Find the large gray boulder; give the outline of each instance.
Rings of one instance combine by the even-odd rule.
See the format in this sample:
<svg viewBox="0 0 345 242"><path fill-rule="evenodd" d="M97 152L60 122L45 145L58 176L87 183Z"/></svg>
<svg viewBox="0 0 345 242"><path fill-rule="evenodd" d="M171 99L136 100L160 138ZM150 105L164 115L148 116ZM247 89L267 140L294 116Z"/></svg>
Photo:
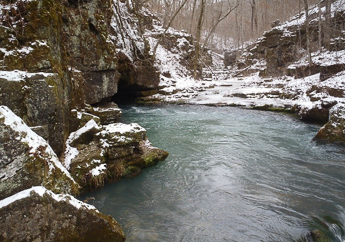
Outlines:
<svg viewBox="0 0 345 242"><path fill-rule="evenodd" d="M27 125L6 106L0 106L0 200L28 188L41 185L55 192L63 193L78 194L79 187L64 166L63 166L54 152L47 142L30 129Z"/></svg>
<svg viewBox="0 0 345 242"><path fill-rule="evenodd" d="M94 207L88 204L82 202L69 195L58 195L40 186L38 186L20 192L12 196L0 201L0 241L7 242L22 241L48 242L52 241L69 242L73 241L94 242L116 242L125 240L124 234L119 224L112 218L101 213Z"/></svg>

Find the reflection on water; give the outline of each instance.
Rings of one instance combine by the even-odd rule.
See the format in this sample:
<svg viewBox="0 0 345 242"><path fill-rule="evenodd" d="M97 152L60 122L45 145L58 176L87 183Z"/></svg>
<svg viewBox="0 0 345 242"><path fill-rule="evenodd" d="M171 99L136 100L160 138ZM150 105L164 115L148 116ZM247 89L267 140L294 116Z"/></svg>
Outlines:
<svg viewBox="0 0 345 242"><path fill-rule="evenodd" d="M322 218L328 216L344 224L345 198L345 153L342 147L331 145L319 145L311 140L320 127L316 125L306 124L292 117L281 114L226 107L186 106L167 105L155 107L124 107L123 123L136 122L146 128L152 143L170 152L168 159L154 167L145 170L140 176L109 185L91 195L96 198L95 205L99 210L114 217L123 227L127 236L127 241L296 241L313 228L311 222L315 217ZM344 234L340 232L340 241L344 239Z"/></svg>

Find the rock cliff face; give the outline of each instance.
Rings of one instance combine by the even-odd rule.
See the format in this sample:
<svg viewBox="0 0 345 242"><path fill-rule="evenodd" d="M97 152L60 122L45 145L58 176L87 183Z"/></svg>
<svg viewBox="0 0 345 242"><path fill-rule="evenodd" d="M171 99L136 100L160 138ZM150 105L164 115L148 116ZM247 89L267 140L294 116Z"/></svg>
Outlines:
<svg viewBox="0 0 345 242"><path fill-rule="evenodd" d="M1 4L0 23L0 91L0 104L8 106L30 126L43 126L39 129L47 135L49 143L57 154L61 155L64 149L64 143L70 132L75 131L74 127L70 125L71 109L81 110L87 105L99 105L106 104L117 93L119 81L122 89L133 91L150 90L157 89L159 81L158 71L153 65L153 57L148 54L149 47L142 37L140 32L143 25L138 19L144 22L148 27L153 18L143 11L135 12L133 7L140 3L123 3L119 1L105 0L79 1L6 1ZM21 70L14 80L9 71Z"/></svg>
<svg viewBox="0 0 345 242"><path fill-rule="evenodd" d="M111 100L120 89L125 93L133 95L145 95L158 91L159 77L159 70L154 64L154 57L150 51L150 44L142 37L146 28L153 28L154 17L142 7L140 1L96 0L79 1L73 0L5 0L0 3L0 179L0 200L34 186L42 186L57 193L69 193L73 195L103 186L105 181L112 181L139 173L142 168L152 165L166 158L168 153L152 146L146 136L146 132L141 126L117 124L122 111ZM99 217L79 214L81 218L87 219L104 232L95 234L77 219L70 230L64 225L72 237L63 237L58 225L44 229L43 222L53 219L47 208L55 205L51 198L43 199L33 196L27 201L20 201L21 205L25 204L32 210L36 203L42 213L41 218L37 218L40 233L31 229L32 235L18 232L19 226L3 227L13 234L0 235L7 241L21 240L54 241L60 235L67 241L78 240L87 241L122 241L124 235L112 236L111 228L106 230ZM18 205L10 205L10 210L1 209L1 219L11 218L12 226L18 213ZM29 226L35 214L31 214L27 219L25 226ZM57 205L56 213L60 213L63 206ZM100 239L88 238L88 235L97 235ZM57 218L57 223L62 222L64 216ZM108 218L104 223L113 223ZM110 235L105 240L100 237Z"/></svg>

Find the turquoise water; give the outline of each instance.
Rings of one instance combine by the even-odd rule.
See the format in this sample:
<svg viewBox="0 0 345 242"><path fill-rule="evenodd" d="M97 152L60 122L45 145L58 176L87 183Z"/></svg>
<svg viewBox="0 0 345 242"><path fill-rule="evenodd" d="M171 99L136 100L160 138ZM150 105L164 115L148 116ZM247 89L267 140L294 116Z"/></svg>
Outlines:
<svg viewBox="0 0 345 242"><path fill-rule="evenodd" d="M228 107L187 106L164 105L166 106L124 106L122 122L128 123L135 122L146 128L148 136L153 144L170 152L169 158L154 167L144 170L142 174L134 178L108 185L102 190L86 195L96 197L94 205L101 211L114 217L122 226L129 241L295 241L319 224L323 225L323 217L329 216L343 225L345 221L345 152L343 147L316 143L311 140L321 126L304 123L294 117L283 114ZM345 241L341 231L335 231L333 237L339 236L339 241Z"/></svg>

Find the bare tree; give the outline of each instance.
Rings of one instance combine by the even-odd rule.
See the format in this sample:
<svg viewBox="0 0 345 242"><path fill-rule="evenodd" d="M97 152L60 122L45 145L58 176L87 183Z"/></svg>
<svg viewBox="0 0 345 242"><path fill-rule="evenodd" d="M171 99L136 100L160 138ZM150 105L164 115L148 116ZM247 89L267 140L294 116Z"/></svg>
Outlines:
<svg viewBox="0 0 345 242"><path fill-rule="evenodd" d="M326 9L325 14L325 18L324 35L324 45L326 49L328 49L330 48L331 30L331 20L330 22L331 16L331 0L325 0Z"/></svg>
<svg viewBox="0 0 345 242"><path fill-rule="evenodd" d="M193 29L194 18L195 12L197 1L198 0L194 0L193 2L192 13L191 19L190 30L189 29L190 33L192 33Z"/></svg>
<svg viewBox="0 0 345 242"><path fill-rule="evenodd" d="M308 0L304 0L305 15L305 19L306 37L307 48L308 58L309 67L310 67L311 67L312 63L311 55L310 42L309 19L309 9ZM311 71L310 68L309 69L309 73Z"/></svg>
<svg viewBox="0 0 345 242"><path fill-rule="evenodd" d="M195 52L193 70L193 76L196 80L198 77L198 66L200 55L200 44L202 28L205 10L206 0L200 0L200 11L198 20L197 24L196 35Z"/></svg>
<svg viewBox="0 0 345 242"><path fill-rule="evenodd" d="M251 36L254 37L257 32L258 28L258 24L257 7L257 0L251 0L249 1L251 8Z"/></svg>
<svg viewBox="0 0 345 242"><path fill-rule="evenodd" d="M222 42L233 43L228 48L242 47L245 42L261 36L263 32L271 28L271 23L279 18L282 22L295 14L304 12L303 4L302 0L295 1L289 0L206 0L204 14L202 26L201 42L209 47L211 43L220 51L223 46ZM149 3L154 13L164 19L164 27L170 26L178 30L184 30L196 37L197 33L199 15L201 8L201 0L190 0L185 3L180 11L178 11L184 2L184 0L142 0ZM229 9L228 4L232 6L238 5L234 15L230 14L219 23L218 20L225 16ZM308 0L308 4L310 5L321 2L320 0ZM212 42L212 38L225 41ZM327 29L323 25L323 31Z"/></svg>
<svg viewBox="0 0 345 242"><path fill-rule="evenodd" d="M181 10L185 4L186 4L188 0L184 0L184 1L179 7L174 14L167 25L166 24L165 29L163 33L159 39L158 40L155 46L153 52L155 56L156 51L158 47L159 43L166 33L167 31L170 27L177 15Z"/></svg>
<svg viewBox="0 0 345 242"><path fill-rule="evenodd" d="M238 5L234 6L236 7L231 7L231 5L230 4L228 9L224 14L223 11L223 2L221 2L220 9L221 9L217 15L217 17L214 24L213 24L206 37L203 45L203 49L207 47L206 46L208 43L210 37L215 31L220 22L224 20L225 18L229 16L230 13L238 7Z"/></svg>
<svg viewBox="0 0 345 242"><path fill-rule="evenodd" d="M319 51L321 54L322 50L322 16L321 1L318 5L318 19L319 17L318 22L318 45Z"/></svg>

